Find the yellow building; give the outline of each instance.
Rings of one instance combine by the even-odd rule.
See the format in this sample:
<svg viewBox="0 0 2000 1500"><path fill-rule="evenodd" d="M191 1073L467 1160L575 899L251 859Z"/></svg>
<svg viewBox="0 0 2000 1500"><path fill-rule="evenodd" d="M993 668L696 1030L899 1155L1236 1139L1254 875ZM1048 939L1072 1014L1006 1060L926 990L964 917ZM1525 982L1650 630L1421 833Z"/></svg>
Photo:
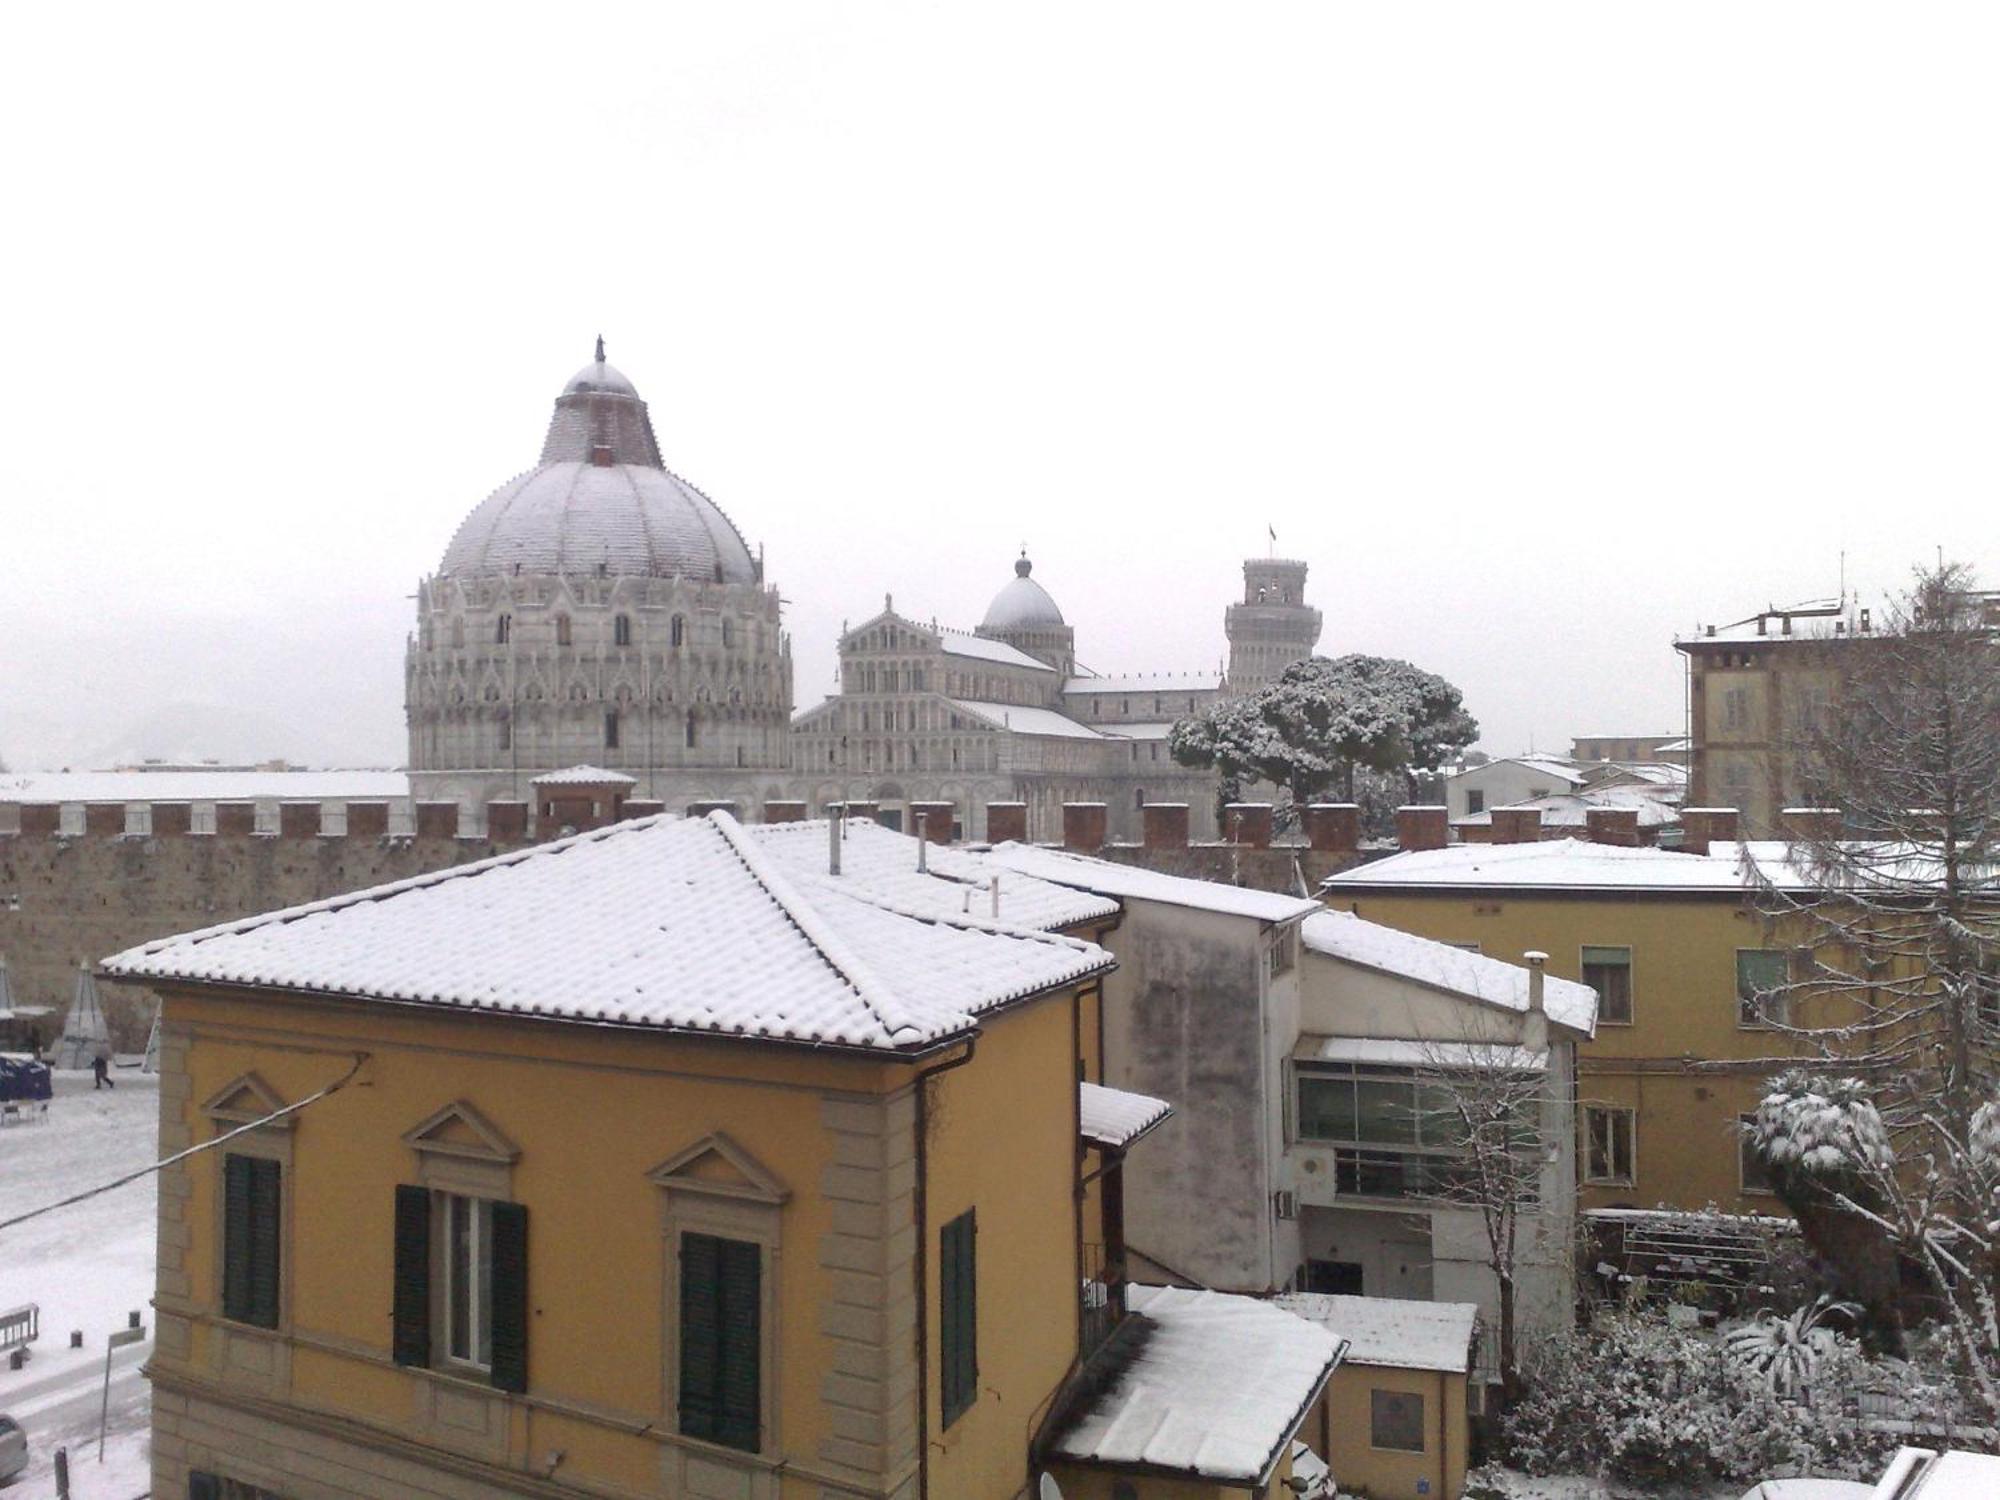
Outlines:
<svg viewBox="0 0 2000 1500"><path fill-rule="evenodd" d="M1126 1290L1117 1266L1099 1266L1082 1296L1087 1246L1117 1239L1085 1173L1117 1165L1123 1146L1086 1150L1078 1064L1111 955L1059 930L1115 921L1113 903L1023 879L1009 882L1007 921L972 914L971 885L923 869L914 842L876 829L845 844L871 854L839 873L827 824L748 830L722 815L634 822L367 892L150 944L110 960L107 971L162 993L162 1149L215 1146L161 1174L153 1493L244 1500L406 1496L999 1497L1028 1494L1053 1446L1124 1378ZM1332 1341L1303 1323L1300 1362L1332 1366Z"/></svg>
<svg viewBox="0 0 2000 1500"><path fill-rule="evenodd" d="M1783 1213L1741 1143L1737 1124L1755 1110L1766 1080L1796 1052L1797 1040L1770 1028L1772 989L1792 979L1793 950L1758 911L1745 885L1745 850L1785 881L1784 845L1718 842L1697 853L1554 840L1410 851L1336 875L1322 887L1329 904L1387 925L1505 959L1544 951L1549 973L1586 983L1599 993L1596 1035L1578 1046L1580 1206L1718 1208L1741 1213Z"/></svg>

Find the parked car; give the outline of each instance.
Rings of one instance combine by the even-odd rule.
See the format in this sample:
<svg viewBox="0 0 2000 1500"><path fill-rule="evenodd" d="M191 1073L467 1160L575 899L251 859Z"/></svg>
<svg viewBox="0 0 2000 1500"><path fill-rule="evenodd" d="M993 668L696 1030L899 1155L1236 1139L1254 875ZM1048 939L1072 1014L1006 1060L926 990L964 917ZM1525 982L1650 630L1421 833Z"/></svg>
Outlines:
<svg viewBox="0 0 2000 1500"><path fill-rule="evenodd" d="M26 1469L29 1457L26 1435L20 1425L9 1416L0 1413L0 1484L9 1484Z"/></svg>

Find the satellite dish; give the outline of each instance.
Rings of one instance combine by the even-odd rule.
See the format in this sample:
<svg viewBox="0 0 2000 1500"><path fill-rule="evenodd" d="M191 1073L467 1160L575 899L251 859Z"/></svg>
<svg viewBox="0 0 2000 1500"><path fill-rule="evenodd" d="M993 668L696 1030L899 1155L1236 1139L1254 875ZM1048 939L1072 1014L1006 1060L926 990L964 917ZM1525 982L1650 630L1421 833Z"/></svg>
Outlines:
<svg viewBox="0 0 2000 1500"><path fill-rule="evenodd" d="M1039 1500L1063 1500L1062 1493L1054 1478L1049 1473L1045 1472L1040 1477L1038 1488Z"/></svg>

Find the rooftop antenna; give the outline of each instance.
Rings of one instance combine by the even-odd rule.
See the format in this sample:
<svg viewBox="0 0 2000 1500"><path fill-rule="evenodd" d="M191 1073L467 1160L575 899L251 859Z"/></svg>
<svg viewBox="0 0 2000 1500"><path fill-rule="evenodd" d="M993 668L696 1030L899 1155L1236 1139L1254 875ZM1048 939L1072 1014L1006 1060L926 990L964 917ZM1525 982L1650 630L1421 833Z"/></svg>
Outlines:
<svg viewBox="0 0 2000 1500"><path fill-rule="evenodd" d="M605 362L606 357L604 339L600 333L596 338L595 351L595 362L601 364Z"/></svg>

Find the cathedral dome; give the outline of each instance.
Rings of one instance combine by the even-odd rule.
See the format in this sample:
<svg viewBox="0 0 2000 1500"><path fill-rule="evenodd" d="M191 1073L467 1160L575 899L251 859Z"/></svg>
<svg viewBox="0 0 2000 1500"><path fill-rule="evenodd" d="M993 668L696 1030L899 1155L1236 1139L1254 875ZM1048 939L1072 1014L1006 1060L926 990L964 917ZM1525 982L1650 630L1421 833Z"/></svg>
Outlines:
<svg viewBox="0 0 2000 1500"><path fill-rule="evenodd" d="M703 493L663 468L646 407L628 378L605 362L600 338L595 360L570 380L557 400L539 466L499 487L464 520L446 551L438 572L459 578L520 573L598 573L617 576L679 577L725 583L759 583L762 572L736 527Z"/></svg>
<svg viewBox="0 0 2000 1500"><path fill-rule="evenodd" d="M994 596L980 627L982 631L1016 630L1063 627L1065 623L1060 611L1049 593L1030 577L1032 565L1024 553L1015 564L1015 576Z"/></svg>

